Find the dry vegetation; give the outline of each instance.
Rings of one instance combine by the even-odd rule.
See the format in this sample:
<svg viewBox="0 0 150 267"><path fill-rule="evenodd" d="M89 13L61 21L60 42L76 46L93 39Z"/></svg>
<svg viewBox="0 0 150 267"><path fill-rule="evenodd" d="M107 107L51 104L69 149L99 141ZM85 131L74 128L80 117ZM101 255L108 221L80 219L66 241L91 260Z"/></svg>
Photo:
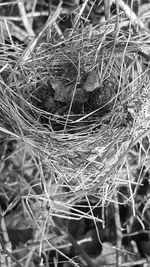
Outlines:
<svg viewBox="0 0 150 267"><path fill-rule="evenodd" d="M60 2L54 0L50 1L23 0L25 1L0 1L0 23L1 27L0 44L0 252L0 266L4 267L19 266L27 267L44 266L60 266L64 267L77 266L97 267L102 266L149 266L150 246L149 184L150 178L150 80L149 69L150 47L150 32L149 21L150 5L149 1L125 1L121 0L109 1L82 1L76 0Z"/></svg>

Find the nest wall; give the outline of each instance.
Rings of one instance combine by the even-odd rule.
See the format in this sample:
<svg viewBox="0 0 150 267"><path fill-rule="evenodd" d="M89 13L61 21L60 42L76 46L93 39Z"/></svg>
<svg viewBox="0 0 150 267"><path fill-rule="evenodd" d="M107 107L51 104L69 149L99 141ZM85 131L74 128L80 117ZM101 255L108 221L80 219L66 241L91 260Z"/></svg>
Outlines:
<svg viewBox="0 0 150 267"><path fill-rule="evenodd" d="M125 166L125 159L130 150L149 130L149 74L147 69L138 73L135 61L142 60L138 54L141 48L136 40L131 39L120 29L118 36L115 36L115 24L107 25L93 27L89 26L73 32L68 32L64 40L51 43L39 43L30 57L27 61L21 62L19 53L17 64L13 65L10 61L1 78L0 96L0 109L1 131L20 139L31 146L36 156L39 155L50 170L50 180L58 186L53 194L53 199L62 193L63 202L70 203L87 195L94 195L104 199L111 199L115 187L121 183L128 183L126 175L122 176L122 170ZM104 98L106 92L115 90L108 100L107 109L105 110L106 102L98 104L99 94L91 107L89 100L84 100L94 94L98 81L101 89L105 81L109 81L109 88L104 87L100 100ZM76 112L72 108L75 100L82 107ZM99 79L90 76L93 71L98 74ZM132 80L132 71L137 72L137 77Z"/></svg>

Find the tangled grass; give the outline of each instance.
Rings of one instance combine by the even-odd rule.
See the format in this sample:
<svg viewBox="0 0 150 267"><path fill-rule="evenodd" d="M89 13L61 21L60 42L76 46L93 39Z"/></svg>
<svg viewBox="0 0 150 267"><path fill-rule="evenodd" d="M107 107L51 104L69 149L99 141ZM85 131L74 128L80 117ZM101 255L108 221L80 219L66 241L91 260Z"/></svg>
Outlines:
<svg viewBox="0 0 150 267"><path fill-rule="evenodd" d="M12 176L7 177L8 171L2 163L1 170L4 182L8 182L10 191L14 189L14 176L20 183L19 191L25 211L30 219L29 224L34 221L39 232L34 235L38 245L33 244L31 255L38 246L39 252L55 249L61 253L59 244L63 244L65 236L60 236L51 231L49 236L50 225L61 224L57 219L73 219L78 220L83 217L93 220L96 227L96 222L103 222L93 214L93 207L99 205L103 207L109 203L118 201L115 193L122 185L128 186L130 193L129 199L125 196L127 202L131 201L134 215L134 187L140 183L141 174L135 179L138 167L145 166L149 170L149 128L150 119L149 72L148 57L149 45L146 35L132 36L130 32L126 31L127 21L123 17L117 26L113 18L100 26L86 26L72 29L65 33L63 40L51 40L51 42L45 42L41 39L36 44L34 50L27 48L27 58L23 46L14 46L13 42L8 45L2 42L0 48L1 57L0 62L1 73L0 84L0 138L17 139L18 147L12 156L15 163L14 168L9 167L9 173L13 169ZM107 79L110 86L109 90L115 89L115 97L110 100L111 110L102 115L105 105L98 108L93 107L82 111L77 114L72 114L72 108L77 91L82 94L86 75L96 69L98 71L100 87ZM52 112L53 98L50 93L52 89L58 90L57 96L61 96L68 109L61 113ZM84 198L92 214L79 211L78 207ZM95 81L91 80L85 88L95 86ZM147 200L143 214L149 208ZM68 91L64 91L67 84L71 84ZM30 252L26 261L30 260ZM69 94L69 100L64 100ZM12 206L17 203L17 197ZM29 266L28 261L25 266Z"/></svg>
<svg viewBox="0 0 150 267"><path fill-rule="evenodd" d="M128 154L134 145L140 141L145 136L149 136L149 69L146 65L146 59L138 54L146 49L140 45L144 41L139 37L133 38L122 30L125 25L125 19L119 24L118 33L115 37L116 24L112 21L101 26L89 26L68 32L64 40L59 40L53 43L40 42L27 60L21 62L21 56L24 48L1 44L1 51L5 55L1 62L0 111L1 132L23 141L30 146L30 150L38 160L43 162L49 171L49 183L45 183L44 192L46 199L51 205L51 213L60 216L70 217L72 206L76 201L92 195L100 199L104 203L113 199L114 189L123 184L131 184L133 179L127 179L128 165ZM71 120L71 107L64 115L53 114L44 108L38 106L37 93L40 87L46 100L49 84L62 79L73 79L74 90L76 90L76 84L80 84L84 75L98 66L101 82L108 79L112 82L112 86L117 86L117 92L112 111L102 117L98 115L92 117L96 110L84 113L75 119ZM57 130L52 126L52 122L61 122L62 130ZM48 184L56 189L52 192ZM74 93L69 106L73 103ZM68 124L72 130L68 132Z"/></svg>

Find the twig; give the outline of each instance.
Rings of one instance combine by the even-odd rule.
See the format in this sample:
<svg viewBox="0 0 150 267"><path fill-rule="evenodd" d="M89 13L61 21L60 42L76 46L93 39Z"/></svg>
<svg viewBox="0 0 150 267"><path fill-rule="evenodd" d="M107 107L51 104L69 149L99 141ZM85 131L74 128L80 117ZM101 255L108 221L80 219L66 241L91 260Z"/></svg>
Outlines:
<svg viewBox="0 0 150 267"><path fill-rule="evenodd" d="M76 250L78 254L77 256L80 256L78 255L83 256L82 257L85 261L86 262L88 267L95 267L95 263L94 265L93 263L87 254L77 242L74 238L70 233L71 232L67 231L68 240L70 241L72 245L75 250L75 252Z"/></svg>
<svg viewBox="0 0 150 267"><path fill-rule="evenodd" d="M9 251L9 253L12 252L12 246L10 241L9 240L9 239L5 223L4 218L2 215L1 220L1 228L3 239L5 243L5 250L7 247L7 251ZM8 267L11 267L11 257L8 257L7 260ZM2 245L3 241L1 240L1 247L3 244Z"/></svg>
<svg viewBox="0 0 150 267"><path fill-rule="evenodd" d="M5 246L1 238L0 239L0 243L2 248L2 252L1 250L0 252L2 255L6 255L10 258L12 258L10 259L16 263L16 267L23 267L21 263L19 263L19 262L6 248L5 250Z"/></svg>
<svg viewBox="0 0 150 267"><path fill-rule="evenodd" d="M84 10L89 1L90 0L85 0L81 8L76 21L75 22L74 27L73 25L73 30L75 30L81 17Z"/></svg>
<svg viewBox="0 0 150 267"><path fill-rule="evenodd" d="M0 258L0 260L4 262L5 260L6 262L6 254L7 256L7 266L10 267L11 267L11 260L15 262L17 267L22 267L22 263L21 265L18 260L9 252L12 251L11 244L9 240L9 239L5 223L4 218L2 214L1 207L0 209L0 228L2 235L0 235L0 246L2 249L0 252L1 253ZM0 262L1 264L3 263L1 262ZM7 247L8 249L5 248Z"/></svg>
<svg viewBox="0 0 150 267"><path fill-rule="evenodd" d="M116 1L116 4L117 10L116 17L115 32L114 41L111 53L109 59L105 68L104 72L103 72L101 77L99 86L101 86L105 77L106 74L110 65L112 57L114 53L116 44L117 43L117 39L119 31L119 11L118 4L118 0L114 0Z"/></svg>
<svg viewBox="0 0 150 267"><path fill-rule="evenodd" d="M2 21L0 18L1 25L1 29L4 33L4 37L5 36L8 34L9 36L12 35L10 36L15 36L18 40L23 41L28 37L28 36L27 32L22 29L14 24L14 23L6 19L8 18L6 16ZM8 29L9 29L10 35L8 33ZM7 22L7 26L6 28L6 24ZM0 39L1 41L1 36Z"/></svg>
<svg viewBox="0 0 150 267"><path fill-rule="evenodd" d="M122 265L122 258L121 254L122 242L122 237L121 224L119 210L119 206L118 201L117 190L115 193L115 194L114 210L115 210L114 214L115 218L116 232L116 267L121 267Z"/></svg>
<svg viewBox="0 0 150 267"><path fill-rule="evenodd" d="M104 8L105 18L107 21L110 17L110 10L111 0L104 0Z"/></svg>
<svg viewBox="0 0 150 267"><path fill-rule="evenodd" d="M30 22L31 28L33 24L33 20L36 6L37 2L37 0L34 0L32 7L31 15ZM28 14L27 15L28 17Z"/></svg>
<svg viewBox="0 0 150 267"><path fill-rule="evenodd" d="M47 27L51 27L58 18L59 16L60 15L62 2L60 0L60 4L59 4L57 9L52 16L49 17L43 28L36 38L31 41L27 48L22 55L20 59L20 60L22 63L28 59L32 53L38 41L41 37L47 28Z"/></svg>
<svg viewBox="0 0 150 267"><path fill-rule="evenodd" d="M25 10L24 3L22 1L18 0L18 6L21 18L22 18L23 23L26 30L29 35L30 36L34 37L35 35L35 34L31 26L29 21Z"/></svg>
<svg viewBox="0 0 150 267"><path fill-rule="evenodd" d="M121 9L124 11L127 16L132 22L133 24L133 22L138 25L141 29L145 29L145 25L144 24L136 15L130 8L123 0L118 0L118 3Z"/></svg>
<svg viewBox="0 0 150 267"><path fill-rule="evenodd" d="M134 266L138 266L142 265L143 266L145 264L150 263L150 260L148 259L141 259L136 261L130 262L122 263L122 267L128 267L131 266L129 267Z"/></svg>

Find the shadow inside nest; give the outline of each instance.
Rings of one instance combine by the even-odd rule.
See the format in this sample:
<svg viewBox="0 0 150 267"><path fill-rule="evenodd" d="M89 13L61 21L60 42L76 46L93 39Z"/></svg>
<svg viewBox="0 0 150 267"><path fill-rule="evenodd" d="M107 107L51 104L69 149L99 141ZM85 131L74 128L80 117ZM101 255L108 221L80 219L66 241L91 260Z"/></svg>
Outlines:
<svg viewBox="0 0 150 267"><path fill-rule="evenodd" d="M47 127L53 131L58 132L72 133L85 132L89 130L93 131L95 129L99 128L103 123L108 124L111 119L117 93L117 87L111 89L112 83L108 81L104 81L101 87L98 87L87 92L83 88L81 83L76 89L75 87L75 92L74 96L70 99L69 97L63 100L56 96L56 92L49 81L47 85L38 84L37 88L36 93L33 98L31 98L32 105L39 110L39 122L45 127ZM70 92L73 87L70 88Z"/></svg>
<svg viewBox="0 0 150 267"><path fill-rule="evenodd" d="M114 99L110 100L110 104L106 101L102 103L100 98L100 102L98 99L100 92L100 88L98 88L93 92L88 94L88 101L85 103L75 102L71 103L64 102L60 102L56 100L51 96L48 97L47 100L43 99L40 96L40 101L35 104L36 108L41 109L37 116L40 123L43 127L48 129L57 133L64 133L71 134L84 133L88 132L93 133L97 130L101 128L102 125L107 125L111 124L123 128L132 123L133 119L131 115L128 111L127 105L121 106L119 105L121 115L118 115L118 107L114 108L112 103L114 103Z"/></svg>

